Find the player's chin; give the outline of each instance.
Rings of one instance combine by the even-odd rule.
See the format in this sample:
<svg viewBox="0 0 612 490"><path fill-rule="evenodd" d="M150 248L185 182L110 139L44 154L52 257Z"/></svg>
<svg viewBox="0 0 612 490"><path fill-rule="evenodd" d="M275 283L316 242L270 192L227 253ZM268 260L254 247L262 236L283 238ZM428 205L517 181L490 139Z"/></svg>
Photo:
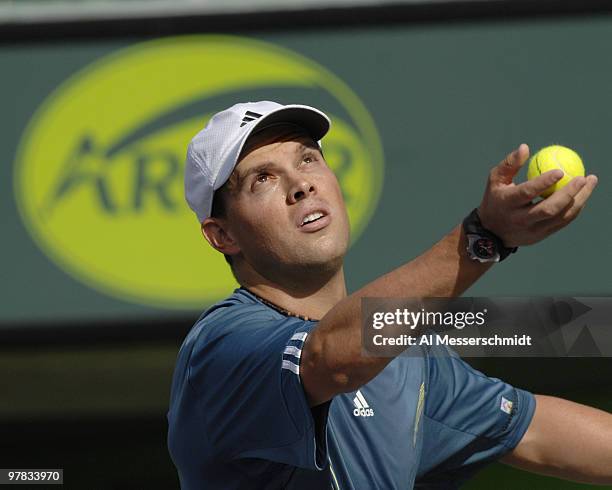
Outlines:
<svg viewBox="0 0 612 490"><path fill-rule="evenodd" d="M333 263L343 259L348 249L348 237L340 236L329 236L323 238L317 242L315 252L316 256L321 264Z"/></svg>

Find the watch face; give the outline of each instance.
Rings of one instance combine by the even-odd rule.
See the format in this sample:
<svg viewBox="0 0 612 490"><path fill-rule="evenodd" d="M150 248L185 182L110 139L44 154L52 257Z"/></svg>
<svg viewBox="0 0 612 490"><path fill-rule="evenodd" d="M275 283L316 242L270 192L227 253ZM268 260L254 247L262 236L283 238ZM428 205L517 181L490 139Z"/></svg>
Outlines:
<svg viewBox="0 0 612 490"><path fill-rule="evenodd" d="M493 258L496 254L496 248L495 243L492 239L484 237L480 237L474 242L473 249L475 255L480 258L487 259Z"/></svg>

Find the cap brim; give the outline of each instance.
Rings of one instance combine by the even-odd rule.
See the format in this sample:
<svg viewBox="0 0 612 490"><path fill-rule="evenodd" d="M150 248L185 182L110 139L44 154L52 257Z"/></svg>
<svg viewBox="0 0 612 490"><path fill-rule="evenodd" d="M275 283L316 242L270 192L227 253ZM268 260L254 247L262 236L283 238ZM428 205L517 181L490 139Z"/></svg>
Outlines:
<svg viewBox="0 0 612 490"><path fill-rule="evenodd" d="M331 122L325 113L313 107L295 104L283 106L276 110L269 113L258 119L250 130L245 136L238 153L240 155L245 144L249 137L265 128L279 124L293 124L302 128L317 142L325 136L331 127Z"/></svg>
<svg viewBox="0 0 612 490"><path fill-rule="evenodd" d="M257 131L269 126L282 123L294 124L303 128L317 141L323 138L330 128L331 122L327 115L315 108L303 105L288 105L269 113L257 121L255 126L251 132Z"/></svg>

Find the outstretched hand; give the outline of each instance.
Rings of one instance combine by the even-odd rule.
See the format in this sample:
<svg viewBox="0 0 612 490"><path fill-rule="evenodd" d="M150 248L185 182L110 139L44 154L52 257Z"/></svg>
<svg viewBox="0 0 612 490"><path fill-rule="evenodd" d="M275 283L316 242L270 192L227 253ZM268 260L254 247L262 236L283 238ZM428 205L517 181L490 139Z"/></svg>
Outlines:
<svg viewBox="0 0 612 490"><path fill-rule="evenodd" d="M518 184L512 181L529 157L529 149L526 144L522 144L499 164L491 170L483 198L478 210L479 216L483 226L501 238L505 246L512 247L527 245L538 242L567 225L576 218L585 205L598 181L595 175L575 177L564 187L545 199L535 202L533 201L545 190L563 177L563 171L557 169L546 172L534 179Z"/></svg>

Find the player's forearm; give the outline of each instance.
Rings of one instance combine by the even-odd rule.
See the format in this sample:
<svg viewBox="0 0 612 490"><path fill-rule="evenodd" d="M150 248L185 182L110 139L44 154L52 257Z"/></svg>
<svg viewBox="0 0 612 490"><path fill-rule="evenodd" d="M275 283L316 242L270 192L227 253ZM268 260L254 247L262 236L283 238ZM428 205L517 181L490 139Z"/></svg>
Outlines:
<svg viewBox="0 0 612 490"><path fill-rule="evenodd" d="M392 359L362 356L361 331L361 297L450 297L459 295L477 280L491 266L470 260L466 252L467 242L461 226L457 227L422 255L387 274L375 280L337 304L320 322L308 342L308 353L303 360L306 372L310 369L320 371L319 379L329 379L328 395L354 390L366 383L380 372ZM411 331L412 335L417 336L423 333L418 327ZM328 397L322 395L321 399L316 398L319 403ZM324 376L331 372L333 376Z"/></svg>
<svg viewBox="0 0 612 490"><path fill-rule="evenodd" d="M566 479L595 484L612 484L612 414L597 409L554 397L537 395L536 412L527 432L516 449L502 460L506 463L530 471Z"/></svg>
<svg viewBox="0 0 612 490"><path fill-rule="evenodd" d="M370 283L356 293L357 297L452 297L460 295L490 268L490 264L482 264L469 258L466 251L467 241L462 226L458 225L447 235L426 252L395 270Z"/></svg>

